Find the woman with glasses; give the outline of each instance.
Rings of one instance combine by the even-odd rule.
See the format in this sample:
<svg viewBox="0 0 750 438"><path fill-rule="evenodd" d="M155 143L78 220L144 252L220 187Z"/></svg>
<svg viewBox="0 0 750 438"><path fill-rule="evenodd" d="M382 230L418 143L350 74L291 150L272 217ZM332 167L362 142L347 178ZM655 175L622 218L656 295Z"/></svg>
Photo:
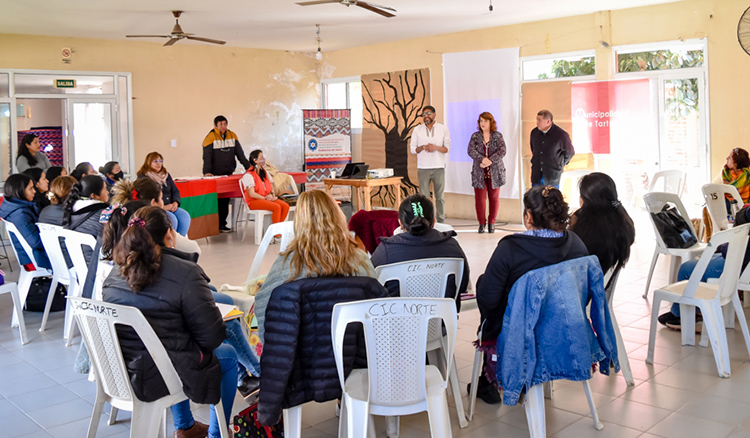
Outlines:
<svg viewBox="0 0 750 438"><path fill-rule="evenodd" d="M191 218L188 212L180 207L180 193L173 179L166 169L163 165L163 156L157 152L152 152L147 155L144 163L137 173L138 179L147 177L160 184L162 191L164 206L163 208L166 212L176 232L182 236L186 236L190 226Z"/></svg>
<svg viewBox="0 0 750 438"><path fill-rule="evenodd" d="M494 233L494 225L499 207L499 195L500 187L506 183L506 172L503 160L506 153L506 146L502 135L497 129L497 125L492 114L488 112L482 112L478 119L478 131L472 134L468 147L468 154L473 160L471 179L475 194L475 207L479 224L478 233L484 233L485 223L489 233ZM489 215L485 215L485 198L489 198Z"/></svg>

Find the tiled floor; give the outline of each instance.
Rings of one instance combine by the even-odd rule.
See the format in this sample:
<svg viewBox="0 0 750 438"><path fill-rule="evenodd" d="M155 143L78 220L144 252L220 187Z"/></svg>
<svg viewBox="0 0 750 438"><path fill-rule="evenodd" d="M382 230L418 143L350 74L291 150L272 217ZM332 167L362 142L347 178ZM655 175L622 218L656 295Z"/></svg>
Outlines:
<svg viewBox="0 0 750 438"><path fill-rule="evenodd" d="M621 375L604 376L597 373L590 382L604 430L594 430L581 384L561 380L555 383L554 399L546 402L547 429L549 436L565 437L750 437L750 367L741 334L735 330L728 330L732 375L730 379L719 379L710 348L680 346L679 333L660 327L657 336L654 366L644 364L647 349L650 303L641 297L653 249L653 233L643 211L632 214L638 224L637 240L630 262L620 278L615 297L617 318L620 324L636 382L635 387L627 387ZM81 338L76 338L73 346L66 348L62 340L63 313L52 314L45 333L38 332L41 315L25 312L31 343L21 347L18 331L9 329L11 302L8 294L0 296L0 437L85 437L94 401L94 384L74 372L72 366ZM244 242L234 233L200 241L203 253L200 261L215 285L243 283L255 252L250 235ZM478 400L474 419L465 430L458 427L452 400L449 396L453 436L513 438L529 436L523 406L487 405ZM466 302L460 315L456 357L465 405L468 409L465 388L470 378L474 351L472 345L479 317L475 304ZM459 239L470 261L473 284L482 272L497 242L505 233L478 235L468 221L449 221L458 224ZM319 404L311 403L303 407L304 438L337 436L337 421L332 403ZM430 436L426 413L401 418L401 436L419 438ZM97 436L129 437L129 413L122 412L116 425L108 426L103 415ZM668 261L661 258L654 281L655 287L665 283ZM207 407L196 407L196 418L207 420ZM274 256L268 253L261 272L270 268ZM238 397L234 407L235 413L242 409L244 402ZM384 423L376 422L380 436L384 436Z"/></svg>

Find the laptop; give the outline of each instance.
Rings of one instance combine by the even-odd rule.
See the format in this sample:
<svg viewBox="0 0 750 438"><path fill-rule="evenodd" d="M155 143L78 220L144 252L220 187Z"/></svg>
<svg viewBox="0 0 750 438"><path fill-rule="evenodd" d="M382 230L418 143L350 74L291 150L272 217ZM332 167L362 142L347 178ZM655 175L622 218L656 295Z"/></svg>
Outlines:
<svg viewBox="0 0 750 438"><path fill-rule="evenodd" d="M339 179L364 179L367 177L367 173L369 169L369 166L362 162L357 163L347 163Z"/></svg>

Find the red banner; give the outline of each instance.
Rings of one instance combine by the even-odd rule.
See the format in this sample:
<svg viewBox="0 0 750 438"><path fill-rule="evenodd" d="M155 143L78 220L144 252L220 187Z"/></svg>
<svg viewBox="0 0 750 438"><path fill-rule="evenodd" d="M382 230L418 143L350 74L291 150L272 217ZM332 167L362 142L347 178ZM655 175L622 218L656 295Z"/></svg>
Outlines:
<svg viewBox="0 0 750 438"><path fill-rule="evenodd" d="M650 113L650 87L648 79L636 79L638 80L603 81L584 83L575 83L571 85L571 110L573 126L573 143L576 149L576 153L591 152L595 154L610 154L612 143L619 138L618 133L625 133L630 132L633 137L639 132L639 126L644 116L648 117Z"/></svg>

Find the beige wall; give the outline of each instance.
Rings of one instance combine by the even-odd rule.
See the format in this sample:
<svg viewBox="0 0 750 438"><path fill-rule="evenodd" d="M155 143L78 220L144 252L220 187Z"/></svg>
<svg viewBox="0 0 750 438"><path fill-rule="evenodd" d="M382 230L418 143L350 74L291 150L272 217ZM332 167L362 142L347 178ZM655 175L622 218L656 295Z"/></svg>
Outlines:
<svg viewBox="0 0 750 438"><path fill-rule="evenodd" d="M302 170L302 141L301 108L317 108L319 100L317 62L307 54L180 43L171 47L163 47L158 43L135 41L118 41L0 34L0 68L81 71L131 72L133 87L133 112L135 160L139 165L148 151L157 150L165 156L165 165L174 176L197 175L201 173L201 142L212 127L212 119L220 113L229 118L229 128L237 133L246 154L257 147L263 149L270 162L278 165L281 170ZM60 57L61 47L73 48L72 64L62 64ZM177 139L177 148L170 147L171 139Z"/></svg>
<svg viewBox="0 0 750 438"><path fill-rule="evenodd" d="M604 40L612 46L708 37L710 112L711 174L715 174L723 164L726 155L731 148L744 145L749 129L741 114L747 105L739 96L750 95L750 59L737 43L736 33L737 23L748 2L743 0L691 0L655 6L599 13L397 42L343 50L326 53L327 71L332 71L332 78L407 69L430 68L432 84L442 84L442 53L461 52L520 46L520 56L530 56L581 50L597 49L598 79L611 78L611 52L603 50L599 41ZM452 217L474 218L473 197L447 194L447 214ZM501 200L500 219L518 222L520 215L519 201ZM432 103L441 113L444 107L442 87L432 86ZM522 141L527 143L528 129L522 131Z"/></svg>

